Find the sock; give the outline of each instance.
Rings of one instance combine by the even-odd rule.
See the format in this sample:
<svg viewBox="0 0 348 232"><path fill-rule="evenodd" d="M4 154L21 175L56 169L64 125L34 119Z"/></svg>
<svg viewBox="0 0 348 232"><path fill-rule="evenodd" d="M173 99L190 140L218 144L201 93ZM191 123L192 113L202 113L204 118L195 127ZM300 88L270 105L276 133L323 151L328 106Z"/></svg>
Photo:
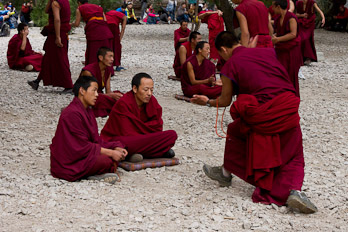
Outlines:
<svg viewBox="0 0 348 232"><path fill-rule="evenodd" d="M223 167L222 168L223 176L226 177L230 177L231 175L232 174Z"/></svg>

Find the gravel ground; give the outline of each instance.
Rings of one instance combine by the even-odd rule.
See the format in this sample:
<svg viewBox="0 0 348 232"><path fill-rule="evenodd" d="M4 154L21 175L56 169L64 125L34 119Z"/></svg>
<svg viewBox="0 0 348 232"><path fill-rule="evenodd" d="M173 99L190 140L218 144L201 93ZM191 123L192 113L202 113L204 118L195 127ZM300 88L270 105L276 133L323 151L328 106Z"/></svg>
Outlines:
<svg viewBox="0 0 348 232"><path fill-rule="evenodd" d="M1 79L0 103L0 231L115 231L237 231L244 230L267 231L348 231L348 148L347 144L348 132L348 34L328 32L321 30L316 31L316 46L322 60L302 69L307 80L300 80L301 100L300 112L306 165L303 189L320 210L314 215L304 215L288 211L286 207L251 203L251 195L254 188L238 178L234 178L231 188L221 188L202 173L202 164L220 165L223 160L224 142L214 134L215 109L194 105L173 99L173 94L181 92L179 82L168 80L167 76L173 74L172 65L174 55L173 42L173 32L179 25L127 25L123 46L122 64L128 69L112 78L112 88L124 91L130 90L130 81L133 75L141 71L147 72L155 79L155 94L164 110L163 117L166 129L175 129L179 137L174 148L182 163L177 166L131 172L119 170L122 180L115 185L84 180L73 183L53 178L49 170L49 146L55 131L61 108L66 106L72 99L72 95L58 95L62 88L40 87L38 91L33 91L25 82L37 78L37 73L27 73L8 69L5 53L9 38L0 37L0 42L3 52L0 58ZM75 81L82 67L85 49L83 29L79 27L70 38L69 56L73 80ZM44 39L39 32L39 28L31 28L29 37L35 51L42 51ZM207 40L208 30L203 26L201 32ZM224 127L231 121L231 117L226 113ZM99 129L105 124L106 119L98 119ZM12 29L11 36L16 32Z"/></svg>

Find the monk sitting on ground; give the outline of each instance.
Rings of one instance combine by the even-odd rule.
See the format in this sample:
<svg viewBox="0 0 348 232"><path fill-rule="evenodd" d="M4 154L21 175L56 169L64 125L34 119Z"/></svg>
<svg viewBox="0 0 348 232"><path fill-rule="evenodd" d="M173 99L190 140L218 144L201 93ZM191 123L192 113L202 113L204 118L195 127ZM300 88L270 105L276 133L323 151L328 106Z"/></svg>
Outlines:
<svg viewBox="0 0 348 232"><path fill-rule="evenodd" d="M98 61L88 65L83 68L81 72L80 76L92 76L96 78L98 82L98 90L99 96L96 103L93 107L93 111L96 117L104 117L108 116L112 108L117 100L123 96L122 92L116 91L112 92L111 89L110 78L111 80L111 74L113 71L114 54L112 50L105 47L101 47L98 51L97 55ZM104 95L103 93L104 88L106 93Z"/></svg>
<svg viewBox="0 0 348 232"><path fill-rule="evenodd" d="M75 83L73 89L75 97L69 105L62 111L54 138L50 147L51 153L51 172L54 177L64 179L68 181L75 181L84 178L95 180L104 180L105 182L114 183L119 177L114 173L118 162L125 159L127 152L124 148L124 144L118 141L106 142L101 139L98 133L97 123L90 107L94 105L98 96L98 84L96 79L92 77L81 76Z"/></svg>
<svg viewBox="0 0 348 232"><path fill-rule="evenodd" d="M188 22L183 20L181 21L180 22L180 28L174 31L174 45L175 51L177 51L181 45L185 42L189 41L189 36L191 31L187 28L188 26Z"/></svg>
<svg viewBox="0 0 348 232"><path fill-rule="evenodd" d="M42 54L33 51L30 43L28 38L29 30L28 26L24 23L20 23L17 28L19 34L15 34L11 39L8 44L7 57L8 64L11 69L19 69L29 71L41 71Z"/></svg>
<svg viewBox="0 0 348 232"><path fill-rule="evenodd" d="M142 161L143 158L158 158L162 157L167 158L171 158L175 156L175 152L171 149L174 145L177 138L176 132L172 130L163 131L162 109L153 95L154 83L151 77L145 73L138 73L133 77L132 84L132 90L127 93L119 100L115 104L104 127L101 132L101 137L107 141L120 141L125 144L128 150L131 163Z"/></svg>
<svg viewBox="0 0 348 232"><path fill-rule="evenodd" d="M197 45L195 49L195 54L188 58L182 67L182 73L181 84L183 93L187 97L191 97L196 94L204 95L210 98L217 98L221 93L221 81L215 82L215 66L209 59L210 50L210 46L208 42L204 41L200 41Z"/></svg>

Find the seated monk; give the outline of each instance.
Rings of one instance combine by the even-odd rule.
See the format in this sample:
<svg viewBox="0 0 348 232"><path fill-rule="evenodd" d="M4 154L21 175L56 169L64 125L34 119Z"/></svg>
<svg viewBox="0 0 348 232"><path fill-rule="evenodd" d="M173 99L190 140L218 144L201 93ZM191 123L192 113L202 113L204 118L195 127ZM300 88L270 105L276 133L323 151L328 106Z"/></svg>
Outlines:
<svg viewBox="0 0 348 232"><path fill-rule="evenodd" d="M109 115L113 106L117 100L123 96L122 92L116 91L112 92L110 83L111 75L113 71L114 54L111 49L105 47L101 47L98 51L97 56L99 61L90 64L84 67L81 72L80 76L92 76L96 78L98 82L98 91L99 95L97 99L96 104L92 107L95 117L105 117ZM104 88L106 93L103 93Z"/></svg>
<svg viewBox="0 0 348 232"><path fill-rule="evenodd" d="M190 29L188 29L188 22L183 20L181 21L180 22L180 28L174 31L174 46L176 52L182 44L183 43L189 41Z"/></svg>
<svg viewBox="0 0 348 232"><path fill-rule="evenodd" d="M201 41L201 35L199 32L193 31L195 32L191 32L189 37L189 41L183 43L176 52L175 59L174 57L174 62L173 66L176 77L181 78L181 72L182 66L185 62L193 53L197 44L197 43Z"/></svg>
<svg viewBox="0 0 348 232"><path fill-rule="evenodd" d="M183 93L187 97L191 97L196 94L204 95L210 98L217 98L221 93L221 81L215 82L215 65L209 60L210 46L208 42L204 41L200 41L197 45L195 49L195 55L189 57L183 65L182 69L182 73L181 84Z"/></svg>
<svg viewBox="0 0 348 232"><path fill-rule="evenodd" d="M95 180L104 180L105 182L114 183L119 177L114 173L117 167L117 162L125 159L127 152L124 148L124 144L118 141L106 142L101 139L98 133L97 122L90 107L94 105L98 96L98 85L97 81L94 77L84 76L80 76L73 86L73 90L75 97L69 105L62 112L60 117L55 135L50 146L51 154L51 173L54 177L64 179L68 181L75 181L84 178Z"/></svg>
<svg viewBox="0 0 348 232"><path fill-rule="evenodd" d="M17 69L29 71L41 71L41 64L43 56L42 54L33 51L28 37L29 31L28 25L24 23L20 23L17 28L19 34L15 34L11 39L8 44L7 57L8 64L11 69Z"/></svg>
<svg viewBox="0 0 348 232"><path fill-rule="evenodd" d="M101 137L107 141L120 141L125 144L128 150L130 159L131 162L142 161L143 158L158 158L162 157L167 158L171 158L175 156L175 152L171 149L174 145L177 138L176 132L172 130L163 131L162 108L157 101L153 94L154 83L151 77L145 73L137 73L132 80L132 90L128 92L119 100L115 104L104 127L101 132Z"/></svg>

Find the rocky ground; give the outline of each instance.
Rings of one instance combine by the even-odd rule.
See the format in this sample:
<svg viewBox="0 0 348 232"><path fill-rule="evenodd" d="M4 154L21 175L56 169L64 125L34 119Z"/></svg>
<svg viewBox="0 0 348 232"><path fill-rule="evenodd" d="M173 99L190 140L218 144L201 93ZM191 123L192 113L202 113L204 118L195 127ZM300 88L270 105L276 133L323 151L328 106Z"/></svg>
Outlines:
<svg viewBox="0 0 348 232"><path fill-rule="evenodd" d="M182 163L177 166L130 172L119 170L122 180L115 185L84 180L72 183L53 178L50 174L49 147L55 131L61 108L66 106L72 99L72 95L59 95L60 88L40 87L38 91L32 90L25 82L36 78L38 74L8 70L5 53L9 38L0 37L0 45L3 51L0 57L1 82L0 103L0 231L108 231L237 231L244 230L267 231L348 231L348 144L348 34L317 30L315 34L316 44L321 60L309 67L302 68L307 79L300 82L302 100L300 110L304 149L306 163L303 189L320 210L314 215L302 215L274 205L252 204L251 197L254 188L237 178L233 178L232 187L221 188L202 173L202 163L220 165L223 160L224 142L214 134L215 109L190 104L173 99L173 95L181 92L179 82L168 80L167 76L173 74L172 65L174 55L173 48L173 32L179 25L132 25L127 27L123 45L123 65L128 69L112 78L112 88L124 91L130 90L130 80L134 74L141 71L147 72L155 79L155 94L164 110L165 129L175 129L179 136L174 149ZM73 81L75 81L82 67L85 49L85 42L82 28L78 28L70 38L69 55ZM39 28L31 28L29 37L35 51L42 51L44 39L39 32ZM225 127L232 120L227 112L223 123ZM103 127L107 119L98 119L99 129ZM207 30L204 25L201 31L207 39ZM12 29L11 36L16 32Z"/></svg>

